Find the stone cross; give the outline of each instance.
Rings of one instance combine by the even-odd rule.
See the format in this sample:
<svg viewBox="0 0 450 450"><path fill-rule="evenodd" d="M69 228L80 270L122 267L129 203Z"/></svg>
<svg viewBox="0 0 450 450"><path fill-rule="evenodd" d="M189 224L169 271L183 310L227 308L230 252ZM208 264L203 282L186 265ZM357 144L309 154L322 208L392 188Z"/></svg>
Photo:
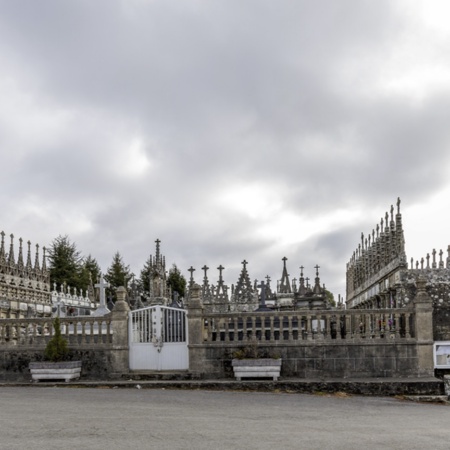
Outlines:
<svg viewBox="0 0 450 450"><path fill-rule="evenodd" d="M265 283L264 281L260 281L262 282L258 285L256 287L261 289L260 303L259 308L255 311L270 311L270 308L267 307L265 303L266 297L265 299L266 289Z"/></svg>
<svg viewBox="0 0 450 450"><path fill-rule="evenodd" d="M244 271L245 269L246 271L246 266L248 263L244 258L244 261L242 261Z"/></svg>
<svg viewBox="0 0 450 450"><path fill-rule="evenodd" d="M316 275L318 278L319 274L318 269L321 267L317 265L314 267L316 270Z"/></svg>
<svg viewBox="0 0 450 450"><path fill-rule="evenodd" d="M193 283L194 285L193 272L196 270L191 266L188 270L190 273L190 284L192 287Z"/></svg>
<svg viewBox="0 0 450 450"><path fill-rule="evenodd" d="M106 288L110 287L109 283L105 282L103 277L101 274L100 278L99 283L95 284L95 286L93 287L99 288L100 308L105 308L106 306L105 293Z"/></svg>

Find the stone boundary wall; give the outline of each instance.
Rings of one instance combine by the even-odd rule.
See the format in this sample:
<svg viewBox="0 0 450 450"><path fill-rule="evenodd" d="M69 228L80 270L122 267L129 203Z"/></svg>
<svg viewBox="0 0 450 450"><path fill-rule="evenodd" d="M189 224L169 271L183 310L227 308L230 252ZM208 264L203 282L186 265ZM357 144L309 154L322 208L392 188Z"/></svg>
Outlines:
<svg viewBox="0 0 450 450"><path fill-rule="evenodd" d="M195 377L231 377L231 361L236 351L244 349L272 357L277 356L283 359L281 376L302 378L427 377L434 375L433 354L433 339L432 302L425 289L425 280L421 279L418 285L418 292L413 305L409 308L380 310L270 311L248 313L204 314L199 285L192 287L188 306L190 371Z"/></svg>
<svg viewBox="0 0 450 450"><path fill-rule="evenodd" d="M114 378L128 373L128 316L129 308L125 300L126 290L120 287L117 292L117 300L113 311L103 317L73 317L60 319L62 335L67 339L70 352L70 360L82 360L82 378L93 379L101 379ZM54 331L51 317L44 319L6 319L0 320L0 381L7 381L30 380L29 363L33 361L43 361L45 345L50 339Z"/></svg>
<svg viewBox="0 0 450 450"><path fill-rule="evenodd" d="M408 342L340 342L336 343L314 342L286 343L277 345L261 344L257 347L263 353L274 355L282 358L281 376L289 378L320 379L414 377L419 377L419 360L416 340ZM195 359L195 366L191 364L191 371L194 376L201 378L227 378L233 376L231 362L235 352L241 350L244 346L231 344L219 346L208 344L190 346L190 353Z"/></svg>

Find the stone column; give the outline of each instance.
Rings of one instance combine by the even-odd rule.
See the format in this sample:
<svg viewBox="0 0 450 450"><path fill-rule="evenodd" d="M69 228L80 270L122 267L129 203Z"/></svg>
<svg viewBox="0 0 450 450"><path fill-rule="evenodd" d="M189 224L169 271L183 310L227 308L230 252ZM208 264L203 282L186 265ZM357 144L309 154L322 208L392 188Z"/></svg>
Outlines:
<svg viewBox="0 0 450 450"><path fill-rule="evenodd" d="M123 287L119 287L117 290L117 299L111 314L111 326L113 331L112 342L111 361L112 377L119 376L129 372L129 356L128 333L128 320L130 308L126 300L127 290Z"/></svg>
<svg viewBox="0 0 450 450"><path fill-rule="evenodd" d="M433 347L433 309L432 300L427 293L425 288L426 280L424 276L420 275L417 280L417 293L414 300L415 314L415 329L417 344L418 370L418 376L423 377L434 376Z"/></svg>
<svg viewBox="0 0 450 450"><path fill-rule="evenodd" d="M187 307L188 309L188 331L189 363L190 372L194 375L200 376L205 371L204 359L205 353L203 345L203 303L200 295L201 291L201 286L195 283L190 288L190 296Z"/></svg>

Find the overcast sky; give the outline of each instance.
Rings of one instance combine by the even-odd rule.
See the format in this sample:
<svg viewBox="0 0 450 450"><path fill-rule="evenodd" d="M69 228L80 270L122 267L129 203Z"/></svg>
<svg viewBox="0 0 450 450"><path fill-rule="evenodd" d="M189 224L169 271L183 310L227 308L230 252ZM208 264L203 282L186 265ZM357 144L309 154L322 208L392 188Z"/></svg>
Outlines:
<svg viewBox="0 0 450 450"><path fill-rule="evenodd" d="M210 266L209 281L217 282L217 265L226 266L223 274L226 284L236 283L244 258L252 280L271 275L273 285L281 276L284 255L291 278L299 277L299 266L305 266L305 276L314 277L314 266L319 263L321 280L336 296L345 294L345 266L360 241L360 232L369 233L400 196L408 260L448 246L450 182L450 2L429 0L323 0L307 1L221 0L73 0L0 0L0 145L2 176L0 230L47 247L57 235L68 235L84 255L92 254L105 272L117 250L135 274L139 274L148 256L155 253L155 241L158 237L168 266L175 262L187 278L192 264L197 282L202 282L202 265Z"/></svg>

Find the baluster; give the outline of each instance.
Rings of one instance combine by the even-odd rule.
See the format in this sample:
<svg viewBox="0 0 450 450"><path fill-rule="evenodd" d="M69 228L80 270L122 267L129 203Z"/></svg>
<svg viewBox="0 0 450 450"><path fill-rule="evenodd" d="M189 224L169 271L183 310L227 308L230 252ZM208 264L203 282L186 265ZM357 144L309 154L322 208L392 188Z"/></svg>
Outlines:
<svg viewBox="0 0 450 450"><path fill-rule="evenodd" d="M261 328L261 341L266 341L266 337L265 332L266 331L265 322L266 318L262 315L260 318Z"/></svg>
<svg viewBox="0 0 450 450"><path fill-rule="evenodd" d="M287 340L289 341L293 341L293 333L292 324L293 318L292 316L288 316L288 336Z"/></svg>
<svg viewBox="0 0 450 450"><path fill-rule="evenodd" d="M395 339L397 340L397 339L401 338L400 331L400 327L401 315L398 313L394 313L393 316L393 322Z"/></svg>
<svg viewBox="0 0 450 450"><path fill-rule="evenodd" d="M251 336L249 336L249 339L252 340L256 340L257 336L256 335L256 318L257 317L253 316L251 318L251 324L252 328L251 332Z"/></svg>
<svg viewBox="0 0 450 450"><path fill-rule="evenodd" d="M107 319L109 320L106 323L106 337L108 344L112 342L111 327L111 319Z"/></svg>
<svg viewBox="0 0 450 450"><path fill-rule="evenodd" d="M247 316L244 315L242 318L242 341L246 341L248 340L247 331Z"/></svg>
<svg viewBox="0 0 450 450"><path fill-rule="evenodd" d="M308 314L306 315L305 328L306 340L311 341L313 340L312 321L312 316Z"/></svg>
<svg viewBox="0 0 450 450"><path fill-rule="evenodd" d="M410 319L411 314L408 312L404 314L405 326L405 337L406 339L410 339L411 338Z"/></svg>
<svg viewBox="0 0 450 450"><path fill-rule="evenodd" d="M316 314L315 319L316 317L317 330L316 328L315 338L320 340L323 339L323 334L321 320L322 316L320 314Z"/></svg>
<svg viewBox="0 0 450 450"><path fill-rule="evenodd" d="M226 319L224 323L225 341L225 342L229 342L230 341L229 330L229 319Z"/></svg>
<svg viewBox="0 0 450 450"><path fill-rule="evenodd" d="M345 315L341 313L339 313L336 317L336 338L337 340L341 340L345 339L345 333L343 332L345 328Z"/></svg>
<svg viewBox="0 0 450 450"><path fill-rule="evenodd" d="M276 335L275 318L276 317L272 316L270 318L270 328L269 341L280 340L282 340L283 326L282 322L283 318L278 317L279 322L278 331L278 339L276 339Z"/></svg>
<svg viewBox="0 0 450 450"><path fill-rule="evenodd" d="M86 342L85 328L86 322L84 320L81 323L81 343L83 344L87 343Z"/></svg>
<svg viewBox="0 0 450 450"><path fill-rule="evenodd" d="M346 314L345 317L345 339L353 339L354 337L353 320L354 322L353 315L349 314Z"/></svg>

